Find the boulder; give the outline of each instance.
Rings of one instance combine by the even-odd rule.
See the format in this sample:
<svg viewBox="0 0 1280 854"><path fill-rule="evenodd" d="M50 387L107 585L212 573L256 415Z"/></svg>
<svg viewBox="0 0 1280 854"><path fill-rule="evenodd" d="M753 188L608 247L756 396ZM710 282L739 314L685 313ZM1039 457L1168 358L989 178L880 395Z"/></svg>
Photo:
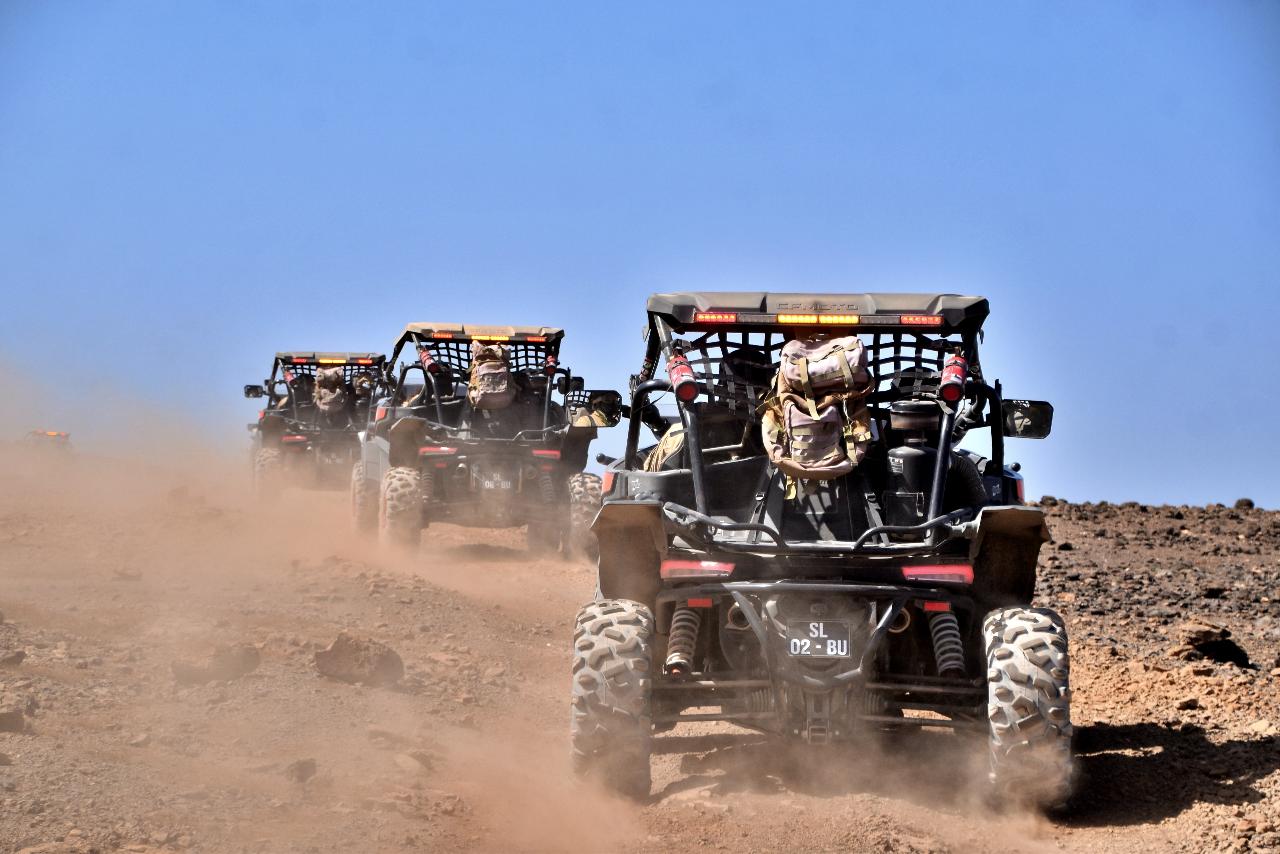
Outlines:
<svg viewBox="0 0 1280 854"><path fill-rule="evenodd" d="M386 686L397 682L404 676L404 665L399 655L392 648L374 640L357 638L343 631L326 649L317 651L314 655L315 666L321 675L344 682L376 686Z"/></svg>

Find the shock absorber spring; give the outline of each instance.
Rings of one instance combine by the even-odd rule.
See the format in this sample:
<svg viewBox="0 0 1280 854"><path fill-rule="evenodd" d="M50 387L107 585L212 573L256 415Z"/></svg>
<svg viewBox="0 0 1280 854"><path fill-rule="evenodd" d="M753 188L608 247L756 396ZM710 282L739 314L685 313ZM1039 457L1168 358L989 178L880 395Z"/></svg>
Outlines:
<svg viewBox="0 0 1280 854"><path fill-rule="evenodd" d="M953 611L942 611L931 614L929 622L938 674L942 676L956 675L963 676L965 671L965 663L964 648L958 620Z"/></svg>
<svg viewBox="0 0 1280 854"><path fill-rule="evenodd" d="M698 610L683 605L676 608L673 614L668 643L668 653L664 666L664 672L670 674L686 674L692 671L696 644L702 616Z"/></svg>
<svg viewBox="0 0 1280 854"><path fill-rule="evenodd" d="M555 483L550 472L540 472L538 484L542 501L548 505L553 505L556 498L556 494Z"/></svg>
<svg viewBox="0 0 1280 854"><path fill-rule="evenodd" d="M434 471L430 469L424 469L421 474L420 479L420 489L424 503L431 503L435 498L435 488L436 484Z"/></svg>

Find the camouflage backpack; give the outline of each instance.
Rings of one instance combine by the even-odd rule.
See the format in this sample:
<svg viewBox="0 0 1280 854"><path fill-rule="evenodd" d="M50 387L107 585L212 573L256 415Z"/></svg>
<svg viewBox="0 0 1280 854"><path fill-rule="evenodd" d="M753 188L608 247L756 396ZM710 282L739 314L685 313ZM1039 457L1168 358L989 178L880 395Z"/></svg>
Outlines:
<svg viewBox="0 0 1280 854"><path fill-rule="evenodd" d="M847 474L862 460L871 439L870 420L864 399L874 386L868 368L865 348L856 335L832 339L790 341L783 347L773 392L765 403L762 424L762 438L770 460L787 476L799 480L828 480Z"/></svg>
<svg viewBox="0 0 1280 854"><path fill-rule="evenodd" d="M504 409L512 403L516 394L516 386L511 375L507 349L499 344L486 344L476 341L471 344L472 362L468 387L468 398L473 407L482 410Z"/></svg>
<svg viewBox="0 0 1280 854"><path fill-rule="evenodd" d="M340 412L348 406L349 398L342 367L335 367L317 370L314 396L314 400L319 411L329 414Z"/></svg>

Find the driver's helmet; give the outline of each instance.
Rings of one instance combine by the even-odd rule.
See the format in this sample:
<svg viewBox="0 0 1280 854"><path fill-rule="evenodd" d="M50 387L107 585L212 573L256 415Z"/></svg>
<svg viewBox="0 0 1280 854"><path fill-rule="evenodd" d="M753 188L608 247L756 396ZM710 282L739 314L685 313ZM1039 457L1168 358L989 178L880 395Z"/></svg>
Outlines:
<svg viewBox="0 0 1280 854"><path fill-rule="evenodd" d="M353 391L356 397L360 399L368 398L372 396L375 386L375 379L372 373L365 371L360 371L352 379L351 383Z"/></svg>
<svg viewBox="0 0 1280 854"><path fill-rule="evenodd" d="M291 377L287 382L294 401L301 404L310 403L314 399L315 379L310 374L298 374Z"/></svg>

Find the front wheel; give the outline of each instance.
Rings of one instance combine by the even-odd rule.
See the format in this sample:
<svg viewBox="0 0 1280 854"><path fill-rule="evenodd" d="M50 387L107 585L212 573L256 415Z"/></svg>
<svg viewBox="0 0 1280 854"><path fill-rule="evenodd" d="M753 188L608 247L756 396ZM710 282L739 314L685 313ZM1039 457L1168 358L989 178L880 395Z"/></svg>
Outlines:
<svg viewBox="0 0 1280 854"><path fill-rule="evenodd" d="M602 502L602 481L596 474L579 473L572 476L569 481L570 505L570 516L568 544L573 551L592 561L597 560L599 553L599 544L591 527L600 510Z"/></svg>
<svg viewBox="0 0 1280 854"><path fill-rule="evenodd" d="M572 762L575 773L593 779L615 792L637 799L647 798L650 790L650 700L651 688L650 669L654 629L653 617L647 606L630 600L603 600L587 604L578 614L574 636L571 729Z"/></svg>
<svg viewBox="0 0 1280 854"><path fill-rule="evenodd" d="M420 542L423 519L423 496L419 471L414 468L398 466L388 469L382 480L380 491L378 525L380 539L385 543L407 549L416 549Z"/></svg>
<svg viewBox="0 0 1280 854"><path fill-rule="evenodd" d="M1052 610L1036 608L1009 608L991 612L982 623L987 662L990 776L997 797L1003 802L1048 809L1063 807L1070 796L1075 775L1071 739L1068 637L1063 619Z"/></svg>

